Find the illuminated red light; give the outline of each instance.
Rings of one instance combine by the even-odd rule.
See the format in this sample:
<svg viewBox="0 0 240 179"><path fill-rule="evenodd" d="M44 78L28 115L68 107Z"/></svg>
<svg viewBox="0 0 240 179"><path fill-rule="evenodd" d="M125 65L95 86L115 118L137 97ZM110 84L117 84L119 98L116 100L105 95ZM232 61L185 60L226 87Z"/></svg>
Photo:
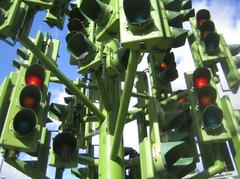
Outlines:
<svg viewBox="0 0 240 179"><path fill-rule="evenodd" d="M181 103L186 103L187 101L187 99L185 98L180 98L179 101Z"/></svg>
<svg viewBox="0 0 240 179"><path fill-rule="evenodd" d="M195 79L194 82L194 86L197 88L201 88L208 85L209 83L209 82L206 78L200 77L199 77Z"/></svg>
<svg viewBox="0 0 240 179"><path fill-rule="evenodd" d="M40 88L42 87L42 81L40 77L35 75L30 75L26 77L26 84L29 85L33 85Z"/></svg>

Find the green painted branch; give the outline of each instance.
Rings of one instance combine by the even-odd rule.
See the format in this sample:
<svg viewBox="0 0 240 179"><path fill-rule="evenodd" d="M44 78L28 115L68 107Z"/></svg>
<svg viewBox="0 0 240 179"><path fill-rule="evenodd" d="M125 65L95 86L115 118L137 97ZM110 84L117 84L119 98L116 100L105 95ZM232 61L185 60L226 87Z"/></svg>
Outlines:
<svg viewBox="0 0 240 179"><path fill-rule="evenodd" d="M144 112L144 108L136 108L130 111L128 111L128 113L125 123L128 123L133 121L137 119L137 117L139 114L140 113Z"/></svg>
<svg viewBox="0 0 240 179"><path fill-rule="evenodd" d="M88 165L93 166L98 166L98 159L92 157L80 155L78 157L78 161L79 163Z"/></svg>
<svg viewBox="0 0 240 179"><path fill-rule="evenodd" d="M169 103L174 102L180 99L181 98L186 97L188 95L188 91L184 91L180 93L169 97L165 100L161 101L161 105L165 105Z"/></svg>
<svg viewBox="0 0 240 179"><path fill-rule="evenodd" d="M64 170L64 168L56 168L55 179L62 179L63 174Z"/></svg>
<svg viewBox="0 0 240 179"><path fill-rule="evenodd" d="M94 76L97 82L101 96L101 98L103 102L105 108L108 112L111 108L110 101L108 95L106 87L104 83L103 79L101 79L101 74L96 72L95 74L94 72Z"/></svg>
<svg viewBox="0 0 240 179"><path fill-rule="evenodd" d="M45 128L43 128L42 131L42 133L40 142L39 147L38 158L37 165L39 169L40 170L44 173L46 173L47 168L48 164L48 158L49 148L51 140L51 132L50 132Z"/></svg>
<svg viewBox="0 0 240 179"><path fill-rule="evenodd" d="M213 166L209 167L208 170L201 172L196 175L190 178L192 179L196 179L209 178L224 170L224 163L222 161L218 160L216 160Z"/></svg>
<svg viewBox="0 0 240 179"><path fill-rule="evenodd" d="M132 97L141 98L145 99L149 99L151 96L144 94L132 92Z"/></svg>
<svg viewBox="0 0 240 179"><path fill-rule="evenodd" d="M98 88L97 84L93 83L90 83L78 82L78 84L76 84L76 86L82 88L86 88L96 90L98 90ZM50 82L62 84L62 80L61 82L57 77L50 77Z"/></svg>
<svg viewBox="0 0 240 179"><path fill-rule="evenodd" d="M50 71L60 80L61 80L66 87L81 100L83 104L84 104L97 116L102 120L106 119L105 118L105 117L102 113L86 96L69 80L57 67L52 61L51 58L48 57L41 52L34 44L31 40L26 37L20 36L19 39L22 44L27 48L35 55L36 55L41 62L42 63L46 66L47 66Z"/></svg>
<svg viewBox="0 0 240 179"><path fill-rule="evenodd" d="M123 134L123 130L127 113L131 95L137 68L138 62L138 57L140 53L135 51L131 50L129 60L127 69L126 74L124 87L123 92L121 97L119 109L116 123L115 128L114 134L112 147L111 154L111 159L116 159L117 155L120 145L121 139Z"/></svg>

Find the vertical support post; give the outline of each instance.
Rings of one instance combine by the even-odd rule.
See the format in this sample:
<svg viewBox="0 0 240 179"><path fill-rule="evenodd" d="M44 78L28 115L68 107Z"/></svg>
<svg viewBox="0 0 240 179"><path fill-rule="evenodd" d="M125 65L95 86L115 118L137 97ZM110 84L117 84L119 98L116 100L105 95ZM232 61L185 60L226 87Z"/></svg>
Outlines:
<svg viewBox="0 0 240 179"><path fill-rule="evenodd" d="M42 133L41 139L40 142L38 157L37 165L40 171L43 171L41 172L46 173L47 168L48 164L49 149L51 138L51 133L45 128L43 128Z"/></svg>
<svg viewBox="0 0 240 179"><path fill-rule="evenodd" d="M107 125L108 121L106 120L101 124L100 131L100 150L99 157L100 155L99 162L99 179L123 179L124 177L124 168L122 160L123 156L123 150L122 143L120 140L120 144L116 154L116 159L114 160L113 161L110 157L111 148L113 141L113 136L111 135L109 130L110 130ZM109 119L112 120L114 119Z"/></svg>
<svg viewBox="0 0 240 179"><path fill-rule="evenodd" d="M232 105L228 96L224 96L221 100L223 106L224 112L225 116L226 114L227 123L229 130L231 134L231 138L233 145L234 150L233 148L232 150L233 158L238 172L240 175L240 154L239 150L240 142L240 138L239 125L233 109Z"/></svg>
<svg viewBox="0 0 240 179"><path fill-rule="evenodd" d="M56 168L55 179L62 179L63 174L64 170L64 168Z"/></svg>
<svg viewBox="0 0 240 179"><path fill-rule="evenodd" d="M106 85L108 87L109 95L110 100L111 98L112 105L111 110L107 112L107 117L101 125L100 128L99 154L99 178L102 179L123 179L124 177L124 167L122 159L123 159L123 149L122 142L121 138L119 142L119 146L116 151L116 158L114 161L110 156L111 148L113 143L114 135L114 127L116 123L117 116L119 107L120 95L120 82L109 78Z"/></svg>
<svg viewBox="0 0 240 179"><path fill-rule="evenodd" d="M126 74L124 87L120 102L117 119L116 123L115 128L114 134L112 147L111 154L111 159L116 159L117 157L117 153L119 149L120 143L122 139L124 125L125 123L126 117L131 96L132 89L134 82L135 77L138 63L139 51L137 51L131 50L127 69Z"/></svg>

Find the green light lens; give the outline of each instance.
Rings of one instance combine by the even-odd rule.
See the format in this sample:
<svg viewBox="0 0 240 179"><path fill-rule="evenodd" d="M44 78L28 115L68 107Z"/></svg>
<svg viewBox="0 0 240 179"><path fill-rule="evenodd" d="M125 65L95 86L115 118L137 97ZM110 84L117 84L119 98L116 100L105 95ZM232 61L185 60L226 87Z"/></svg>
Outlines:
<svg viewBox="0 0 240 179"><path fill-rule="evenodd" d="M34 111L30 109L24 109L20 111L15 115L15 116L13 120L13 129L16 134L24 137L30 135L35 128L37 121L37 117Z"/></svg>

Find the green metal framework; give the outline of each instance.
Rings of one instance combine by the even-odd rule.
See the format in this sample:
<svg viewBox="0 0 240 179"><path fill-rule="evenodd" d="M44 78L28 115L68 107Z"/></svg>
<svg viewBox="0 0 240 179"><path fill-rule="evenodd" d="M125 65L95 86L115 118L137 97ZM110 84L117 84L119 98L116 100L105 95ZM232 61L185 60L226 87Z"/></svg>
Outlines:
<svg viewBox="0 0 240 179"><path fill-rule="evenodd" d="M205 67L209 69L213 78L210 83L215 88L219 81L216 64L220 61L230 89L235 94L240 84L238 66L231 49L227 46L223 36L219 36L220 40L217 52L213 55L207 52L208 44L204 41L191 4L191 0L77 0L71 3L67 0L10 0L0 2L0 39L13 46L18 41L23 46L17 51L20 61L12 61L17 70L5 78L0 87L1 94L0 103L0 144L5 160L16 169L32 178L47 178L46 173L48 165L56 167L55 179L63 178L64 169L71 169L71 173L79 178L94 179L112 179L181 178L193 172L196 168L196 164L202 157L204 170L190 178L208 178L224 171L233 171L233 162L240 173L239 130L239 118L234 110L228 97L217 95L216 104L223 112L222 131L209 133L203 126L202 121L204 111L199 110L200 106L194 86L192 71L185 74L187 89L179 91L172 91L171 84L178 76L174 55L171 49L183 46L187 36L196 68ZM25 138L15 133L13 125L16 114L28 107L24 107L19 104L22 90L26 84L24 80L29 67L36 64L44 67L45 79L40 97L40 107L32 109L38 118L33 133ZM67 16L69 33L66 37L67 47L66 51L70 52L70 64L78 67L77 71L82 77L72 81L56 66L59 50L59 40L51 38L50 34L39 31L34 40L29 35L36 12L47 10L45 21L50 27L56 27L62 30ZM123 133L125 124L136 120L138 129L139 151L124 146ZM66 104L49 103L50 95L48 91L49 83L56 83L64 85L69 96L64 99ZM56 137L52 138L45 124L52 120L59 120L61 124ZM38 159L34 161L24 161L18 157L19 153L25 153ZM35 100L34 93L29 93L25 103L31 106ZM193 29L190 33L182 27L182 23L189 20ZM137 71L138 64L144 61L148 64L145 71ZM99 140L99 148L97 152L92 139L97 136ZM132 98L137 98L137 103L131 110L129 105ZM18 127L29 128L28 123L21 122ZM21 120L30 118L27 113ZM79 149L86 151L79 154ZM81 163L84 167L76 168ZM230 152L225 141L229 143ZM232 154L234 161L229 160Z"/></svg>

